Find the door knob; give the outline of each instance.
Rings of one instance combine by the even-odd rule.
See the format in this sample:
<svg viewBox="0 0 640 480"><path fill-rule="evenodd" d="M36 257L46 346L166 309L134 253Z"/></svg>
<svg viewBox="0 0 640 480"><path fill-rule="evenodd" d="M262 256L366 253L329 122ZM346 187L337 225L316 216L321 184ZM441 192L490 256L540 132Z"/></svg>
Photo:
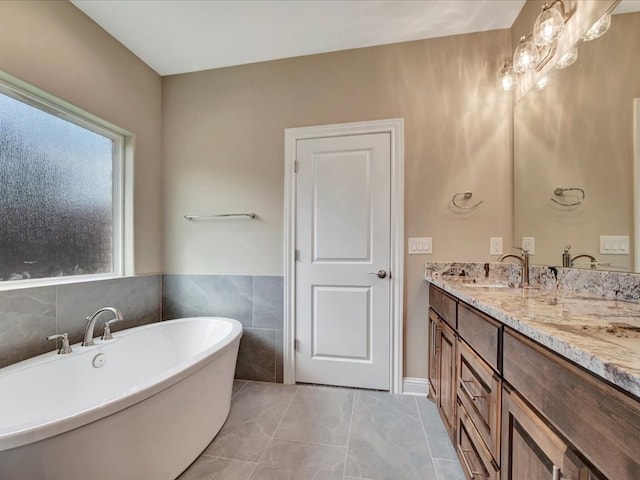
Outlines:
<svg viewBox="0 0 640 480"><path fill-rule="evenodd" d="M387 274L388 273L384 270L379 270L376 272L372 272L368 274L372 275L376 275L378 278L382 279L386 278Z"/></svg>

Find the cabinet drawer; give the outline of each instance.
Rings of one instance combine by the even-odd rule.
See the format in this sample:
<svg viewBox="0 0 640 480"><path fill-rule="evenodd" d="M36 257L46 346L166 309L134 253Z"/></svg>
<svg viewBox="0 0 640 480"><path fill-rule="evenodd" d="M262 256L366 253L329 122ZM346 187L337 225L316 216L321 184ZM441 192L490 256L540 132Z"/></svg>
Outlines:
<svg viewBox="0 0 640 480"><path fill-rule="evenodd" d="M463 471L468 480L499 480L499 470L491 459L491 455L480 438L467 413L464 407L458 404L458 419L456 443L457 454L461 462Z"/></svg>
<svg viewBox="0 0 640 480"><path fill-rule="evenodd" d="M455 330L457 328L456 319L456 311L457 303L455 299L436 287L430 284L429 295L429 301L431 308L433 308L448 325Z"/></svg>
<svg viewBox="0 0 640 480"><path fill-rule="evenodd" d="M504 334L504 380L510 384L560 432L579 451L608 478L618 480L640 480L640 402L623 393L578 367L507 328Z"/></svg>
<svg viewBox="0 0 640 480"><path fill-rule="evenodd" d="M464 343L459 339L458 344L457 381L458 397L492 456L499 465L500 437L500 415L501 393L501 382L495 371Z"/></svg>
<svg viewBox="0 0 640 480"><path fill-rule="evenodd" d="M458 333L491 367L498 371L502 370L499 360L502 326L502 324L491 318L464 304L460 303L458 310Z"/></svg>

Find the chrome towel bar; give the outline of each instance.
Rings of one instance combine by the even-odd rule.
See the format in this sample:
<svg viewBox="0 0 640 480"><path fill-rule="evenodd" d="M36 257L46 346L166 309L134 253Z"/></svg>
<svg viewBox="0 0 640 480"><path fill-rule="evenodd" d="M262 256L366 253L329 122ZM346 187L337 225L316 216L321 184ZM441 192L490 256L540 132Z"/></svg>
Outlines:
<svg viewBox="0 0 640 480"><path fill-rule="evenodd" d="M208 214L188 215L184 215L184 218L188 220L203 219L216 219L234 217L247 217L254 220L257 216L254 212L250 212L248 213L238 213L216 214Z"/></svg>

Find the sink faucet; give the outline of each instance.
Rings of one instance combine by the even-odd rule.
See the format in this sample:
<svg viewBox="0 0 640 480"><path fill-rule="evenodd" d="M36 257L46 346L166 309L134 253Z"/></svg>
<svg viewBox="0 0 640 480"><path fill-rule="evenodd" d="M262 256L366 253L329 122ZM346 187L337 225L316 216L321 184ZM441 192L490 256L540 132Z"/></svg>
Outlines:
<svg viewBox="0 0 640 480"><path fill-rule="evenodd" d="M591 264L591 268L593 269L597 268L597 260L594 256L587 254L580 254L572 257L571 256L570 263L570 267L573 267L575 260L576 260L580 258L587 258L589 259Z"/></svg>
<svg viewBox="0 0 640 480"><path fill-rule="evenodd" d="M498 262L502 262L508 258L512 258L516 259L521 263L522 267L522 287L529 287L529 254L527 250L519 247L514 247L514 248L522 250L522 255L520 256L513 254L504 254L498 258Z"/></svg>
<svg viewBox="0 0 640 480"><path fill-rule="evenodd" d="M115 321L123 321L124 317L119 309L112 307L103 307L98 310L91 316L87 318L87 322L83 341L81 346L90 346L94 345L93 337L93 333L96 321L98 317L101 314L105 312L111 312L115 315L115 319L106 323L109 324Z"/></svg>

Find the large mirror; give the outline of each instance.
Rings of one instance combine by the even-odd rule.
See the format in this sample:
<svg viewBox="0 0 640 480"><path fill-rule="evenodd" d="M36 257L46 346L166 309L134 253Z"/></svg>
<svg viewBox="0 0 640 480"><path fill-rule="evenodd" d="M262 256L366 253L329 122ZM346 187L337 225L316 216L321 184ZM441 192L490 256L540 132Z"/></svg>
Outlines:
<svg viewBox="0 0 640 480"><path fill-rule="evenodd" d="M598 39L578 43L578 60L565 69L554 69L551 80L545 89L533 89L514 107L514 155L515 239L517 244L525 237L534 238L535 249L531 263L562 266L565 247L569 245L569 257L564 256L564 265L620 271L639 271L638 231L640 224L633 215L640 215L640 208L634 209L634 173L640 176L637 165L640 161L640 16L637 2L623 2L614 10L610 30Z"/></svg>

